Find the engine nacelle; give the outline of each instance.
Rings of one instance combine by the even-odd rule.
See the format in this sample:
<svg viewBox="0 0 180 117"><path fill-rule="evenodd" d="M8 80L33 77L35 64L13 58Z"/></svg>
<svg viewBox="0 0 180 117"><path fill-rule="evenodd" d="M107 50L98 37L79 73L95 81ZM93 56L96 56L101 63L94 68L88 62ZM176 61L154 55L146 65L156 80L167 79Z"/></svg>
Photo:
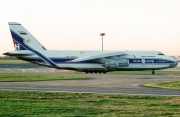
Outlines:
<svg viewBox="0 0 180 117"><path fill-rule="evenodd" d="M126 59L118 59L120 60L115 60L107 62L106 62L102 65L107 68L115 68L128 67L129 65L129 61Z"/></svg>

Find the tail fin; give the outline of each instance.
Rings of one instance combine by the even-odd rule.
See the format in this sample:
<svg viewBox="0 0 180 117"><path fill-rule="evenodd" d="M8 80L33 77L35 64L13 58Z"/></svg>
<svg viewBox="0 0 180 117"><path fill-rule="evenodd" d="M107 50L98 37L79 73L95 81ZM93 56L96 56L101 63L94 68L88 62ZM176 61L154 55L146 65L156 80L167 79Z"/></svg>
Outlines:
<svg viewBox="0 0 180 117"><path fill-rule="evenodd" d="M15 49L16 50L45 50L45 48L30 34L21 24L14 22L9 22L10 31L12 36Z"/></svg>

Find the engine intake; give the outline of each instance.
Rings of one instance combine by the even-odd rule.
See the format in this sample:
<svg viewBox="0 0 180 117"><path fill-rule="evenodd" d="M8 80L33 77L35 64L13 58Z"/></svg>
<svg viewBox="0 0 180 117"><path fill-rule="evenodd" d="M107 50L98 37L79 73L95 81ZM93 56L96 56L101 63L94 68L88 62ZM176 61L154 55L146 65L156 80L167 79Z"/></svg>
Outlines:
<svg viewBox="0 0 180 117"><path fill-rule="evenodd" d="M107 68L115 68L128 67L129 65L129 61L126 59L121 59L119 60L115 60L107 62L106 62L102 65Z"/></svg>

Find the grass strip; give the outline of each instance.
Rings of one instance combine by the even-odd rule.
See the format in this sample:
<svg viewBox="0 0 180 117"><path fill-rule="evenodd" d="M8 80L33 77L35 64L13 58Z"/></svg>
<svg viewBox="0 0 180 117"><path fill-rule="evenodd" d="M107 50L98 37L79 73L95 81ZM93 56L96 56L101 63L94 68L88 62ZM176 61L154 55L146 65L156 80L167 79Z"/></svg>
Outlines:
<svg viewBox="0 0 180 117"><path fill-rule="evenodd" d="M45 74L47 75L32 74L0 74L0 82L18 82L33 81L42 81L57 80L86 80L91 78L87 78L78 76L63 76L55 75L51 75Z"/></svg>
<svg viewBox="0 0 180 117"><path fill-rule="evenodd" d="M28 64L30 63L22 60L0 60L0 64Z"/></svg>
<svg viewBox="0 0 180 117"><path fill-rule="evenodd" d="M112 74L123 75L152 75L152 70L149 70L145 71L120 71L108 72L108 74ZM180 72L178 71L164 71L159 70L155 71L157 73L154 75L170 75L175 76L180 75Z"/></svg>
<svg viewBox="0 0 180 117"><path fill-rule="evenodd" d="M152 87L161 88L175 89L176 89L180 90L180 81L175 81L171 82L166 82L158 83L154 83L144 84L144 86Z"/></svg>
<svg viewBox="0 0 180 117"><path fill-rule="evenodd" d="M135 117L150 116L148 117L165 116L180 116L180 97L176 97L146 96L137 96L119 95L97 94L90 94L68 93L52 93L30 92L22 92L4 91L0 91L0 116L3 117L17 117L15 116L22 117L48 117L71 116L109 116L116 116L127 117L131 116Z"/></svg>

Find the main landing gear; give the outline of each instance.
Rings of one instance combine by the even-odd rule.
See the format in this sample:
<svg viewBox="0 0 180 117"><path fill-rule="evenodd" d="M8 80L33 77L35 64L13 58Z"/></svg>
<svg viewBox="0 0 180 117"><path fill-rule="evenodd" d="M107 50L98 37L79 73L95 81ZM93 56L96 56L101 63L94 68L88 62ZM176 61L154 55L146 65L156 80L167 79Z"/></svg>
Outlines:
<svg viewBox="0 0 180 117"><path fill-rule="evenodd" d="M86 74L91 73L99 73L102 74L100 73L106 74L106 71L104 70L97 70L99 71L95 70L86 70L86 72L85 70Z"/></svg>
<svg viewBox="0 0 180 117"><path fill-rule="evenodd" d="M152 74L154 75L155 74L155 70L152 70Z"/></svg>

